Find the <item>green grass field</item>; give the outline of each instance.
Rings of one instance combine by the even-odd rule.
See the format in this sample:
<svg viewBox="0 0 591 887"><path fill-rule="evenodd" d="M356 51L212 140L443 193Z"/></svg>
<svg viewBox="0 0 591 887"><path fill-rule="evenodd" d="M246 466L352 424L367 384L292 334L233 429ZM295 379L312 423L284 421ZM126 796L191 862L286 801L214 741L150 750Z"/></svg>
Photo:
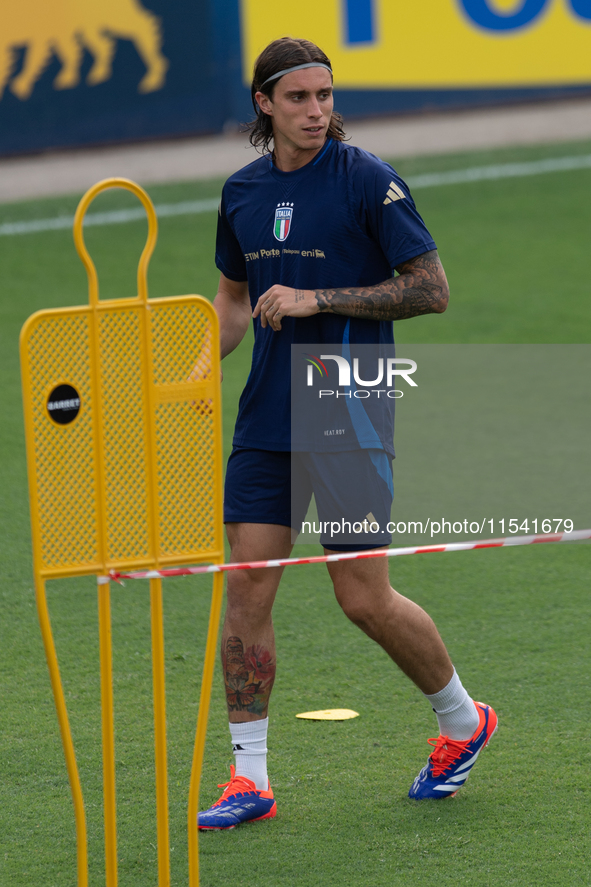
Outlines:
<svg viewBox="0 0 591 887"><path fill-rule="evenodd" d="M408 786L428 756L427 738L437 733L436 722L423 698L376 647L341 615L322 565L287 569L274 613L280 665L271 710L269 768L279 810L276 820L199 838L203 887L242 883L268 887L381 887L387 885L469 884L478 887L589 885L589 696L591 667L588 634L590 546L575 544L395 559L390 568L394 587L425 607L435 619L468 691L496 707L501 727L464 790L453 801L414 803L407 799ZM34 603L17 343L21 324L36 309L86 303L86 279L68 231L0 237L0 359L2 367L0 445L2 569L0 589L0 885L62 887L75 883L75 842L72 806ZM396 338L401 343L590 343L591 331L587 254L591 217L591 169L425 189L414 196L437 243L450 281L452 300L447 314L397 323ZM121 887L144 887L157 884L147 582L112 588ZM49 583L49 601L87 808L91 885L104 884L96 586L91 578ZM186 884L186 802L211 580L198 578L165 582L172 884ZM151 297L196 292L212 298L217 278L213 257L216 213L162 219L159 243L149 272ZM135 267L147 226L140 222L88 229L87 244L96 261L104 297L135 294ZM493 163L591 153L589 142L420 159L394 164L403 176ZM220 674L214 688L202 791L202 806L216 799L232 761ZM224 364L224 449L228 454L238 398L249 368L249 337ZM0 223L73 213L77 196L0 206ZM221 181L152 187L149 194L159 203L217 196ZM297 711L343 706L361 712L358 719L336 724L295 720ZM134 204L119 192L97 199L96 210Z"/></svg>

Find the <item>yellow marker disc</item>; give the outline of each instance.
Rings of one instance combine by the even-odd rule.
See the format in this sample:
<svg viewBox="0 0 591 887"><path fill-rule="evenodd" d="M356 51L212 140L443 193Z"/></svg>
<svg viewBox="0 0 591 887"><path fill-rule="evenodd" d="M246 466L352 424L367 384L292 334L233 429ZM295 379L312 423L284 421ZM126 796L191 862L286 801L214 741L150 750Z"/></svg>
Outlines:
<svg viewBox="0 0 591 887"><path fill-rule="evenodd" d="M331 720L340 721L357 717L360 714L350 709L330 709L328 710L324 710L301 713L296 715L296 718L316 720Z"/></svg>

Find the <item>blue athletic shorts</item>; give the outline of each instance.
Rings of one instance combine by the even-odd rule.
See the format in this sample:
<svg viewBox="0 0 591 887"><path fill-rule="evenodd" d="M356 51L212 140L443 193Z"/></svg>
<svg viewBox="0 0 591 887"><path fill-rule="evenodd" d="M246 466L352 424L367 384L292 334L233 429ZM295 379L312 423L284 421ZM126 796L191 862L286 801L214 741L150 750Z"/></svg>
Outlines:
<svg viewBox="0 0 591 887"><path fill-rule="evenodd" d="M228 462L225 484L224 522L279 524L300 532L313 494L320 523L320 542L326 548L337 551L366 550L391 544L392 534L387 530L393 498L392 458L382 450L358 450L353 452L321 453L297 453L268 451L235 446ZM312 530L319 530L317 522Z"/></svg>

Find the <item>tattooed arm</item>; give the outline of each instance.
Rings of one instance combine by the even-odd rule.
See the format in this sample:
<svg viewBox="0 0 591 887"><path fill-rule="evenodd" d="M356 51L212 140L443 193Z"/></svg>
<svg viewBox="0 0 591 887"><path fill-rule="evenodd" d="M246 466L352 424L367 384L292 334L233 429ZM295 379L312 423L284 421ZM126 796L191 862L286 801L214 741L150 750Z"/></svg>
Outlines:
<svg viewBox="0 0 591 887"><path fill-rule="evenodd" d="M398 320L429 313L442 313L447 307L449 292L446 277L437 252L433 250L409 260L395 268L399 275L374 286L351 288L316 290L314 294L320 311L378 320Z"/></svg>
<svg viewBox="0 0 591 887"><path fill-rule="evenodd" d="M289 316L300 317L309 316L318 312L331 313L382 321L398 320L429 313L442 313L447 308L449 292L446 276L436 250L432 250L411 259L396 267L398 275L374 286L315 290L299 290L276 285L260 297L253 313L254 318L260 314L262 327L268 324L275 330L281 329L281 317Z"/></svg>

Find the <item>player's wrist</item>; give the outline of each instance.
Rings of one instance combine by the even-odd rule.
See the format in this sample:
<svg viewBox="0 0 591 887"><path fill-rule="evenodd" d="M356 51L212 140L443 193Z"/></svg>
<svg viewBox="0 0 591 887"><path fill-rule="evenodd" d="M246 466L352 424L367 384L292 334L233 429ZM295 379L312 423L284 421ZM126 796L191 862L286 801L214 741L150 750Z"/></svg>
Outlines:
<svg viewBox="0 0 591 887"><path fill-rule="evenodd" d="M315 309L314 313L333 313L329 302L326 297L326 290L314 290L312 292L314 297Z"/></svg>
<svg viewBox="0 0 591 887"><path fill-rule="evenodd" d="M316 295L316 290L304 290L305 301L308 306L312 309L311 314L319 313L320 309Z"/></svg>

